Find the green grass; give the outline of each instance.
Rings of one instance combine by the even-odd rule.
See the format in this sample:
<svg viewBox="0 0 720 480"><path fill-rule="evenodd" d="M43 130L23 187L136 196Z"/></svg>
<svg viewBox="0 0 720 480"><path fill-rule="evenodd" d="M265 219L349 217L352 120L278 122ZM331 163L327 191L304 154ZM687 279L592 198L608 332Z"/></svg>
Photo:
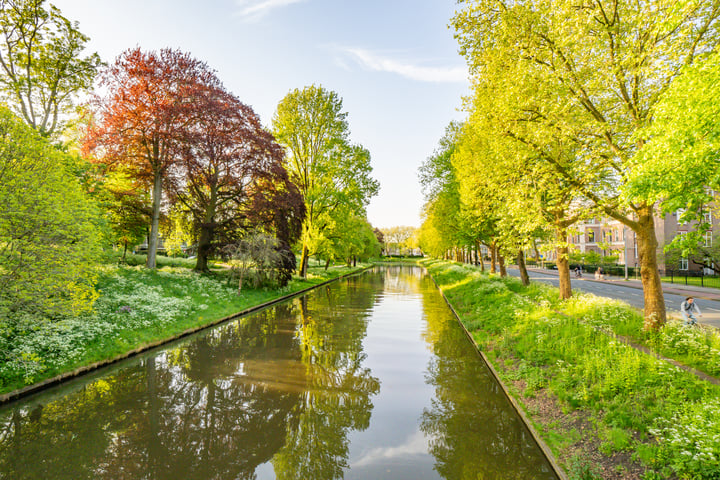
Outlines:
<svg viewBox="0 0 720 480"><path fill-rule="evenodd" d="M424 261L429 271L453 305L473 337L504 377L523 379L527 386L518 401L544 390L558 398L565 407L585 412L596 426L594 434L605 454L620 450L630 452L639 460L645 460L647 470L660 479L675 475L682 478L716 478L720 476L720 422L708 413L720 403L720 388L616 340L612 332L643 339L648 345L670 345L672 341L657 338L674 338L675 330L646 336L642 331L642 317L630 307L621 303L587 295L578 296L568 301L560 301L557 289L538 283L525 288L517 279L482 274L473 267L438 261ZM698 339L696 343L685 341L686 358L706 358L703 345L715 343L715 339ZM577 462L565 459L567 470L581 471ZM557 447L553 433L548 439ZM686 444L676 439L688 438ZM682 334L691 331L696 329L683 329Z"/></svg>
<svg viewBox="0 0 720 480"><path fill-rule="evenodd" d="M192 272L186 259L169 259L162 257L161 267L154 271L138 266L103 266L97 288L100 295L91 314L80 317L45 319L28 315L15 319L11 329L6 323L0 331L0 393L6 393L36 382L100 361L111 359L147 344L168 339L191 328L200 327L241 311L361 269L368 265L360 265L356 268L330 267L326 272L324 267L309 267L307 280L296 277L284 288L244 289L238 296L236 283L228 284L226 270L216 270L204 275Z"/></svg>

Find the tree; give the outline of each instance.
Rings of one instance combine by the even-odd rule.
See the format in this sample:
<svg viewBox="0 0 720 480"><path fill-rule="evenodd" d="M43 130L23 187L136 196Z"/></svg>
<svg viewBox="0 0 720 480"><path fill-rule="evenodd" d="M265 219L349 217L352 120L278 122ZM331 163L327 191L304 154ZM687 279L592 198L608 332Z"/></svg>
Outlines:
<svg viewBox="0 0 720 480"><path fill-rule="evenodd" d="M26 123L47 138L63 130L62 114L68 111L76 95L90 88L101 64L100 57L95 53L85 57L81 56L88 38L79 31L77 25L61 15L59 10L51 4L48 10L44 6L45 0L0 0L0 89L7 103Z"/></svg>
<svg viewBox="0 0 720 480"><path fill-rule="evenodd" d="M698 221L695 228L686 235L677 235L669 248L680 249L681 256L686 257L696 254L713 258L712 263L718 258L715 244L706 247L704 238L710 228L705 215L711 211L709 204L715 201L713 190L720 190L720 169L716 163L720 153L719 141L720 137L720 95L716 87L720 79L720 54L715 52L698 62L684 68L652 110L654 121L637 135L649 139L638 154L626 192L631 197L644 199L648 202L659 202L663 213L682 210L682 222Z"/></svg>
<svg viewBox="0 0 720 480"><path fill-rule="evenodd" d="M460 260L459 253L472 246L477 252L479 242L483 241L488 242L489 236L486 219L477 215L477 210L469 209L461 200L458 172L451 161L457 145L457 140L462 128L461 124L453 122L446 129L445 135L440 139L438 148L420 167L418 173L426 201L423 214L424 221L419 234L420 247L432 255L449 257L449 251L454 250L456 260Z"/></svg>
<svg viewBox="0 0 720 480"><path fill-rule="evenodd" d="M608 1L597 0L579 5L558 0L535 0L511 3L500 0L465 1L467 8L457 14L453 21L462 52L467 59L475 76L485 78L508 75L502 68L513 64L512 76L494 84L508 93L513 89L518 95L503 94L503 98L514 98L511 116L500 119L506 135L529 147L601 212L631 228L637 235L645 304L645 328L656 329L665 321L666 315L656 257L657 241L654 230L655 205L651 202L619 195L634 166L634 156L646 141L634 135L651 122L650 111L685 64L691 64L697 55L713 50L720 40L716 30L720 4L717 0L678 2L656 0L648 2ZM562 163L547 151L559 141L577 146L579 152L571 163ZM528 96L523 94L530 84L536 93Z"/></svg>
<svg viewBox="0 0 720 480"><path fill-rule="evenodd" d="M392 245L401 253L401 248L411 248L409 244L416 233L416 227L408 226L396 226L388 228L382 229L383 236L388 254L390 250L390 245Z"/></svg>
<svg viewBox="0 0 720 480"><path fill-rule="evenodd" d="M232 268L233 276L238 278L238 293L242 291L244 279L248 277L251 269L256 270L251 282L255 288L270 283L276 283L281 287L287 286L289 279L285 273L286 260L282 257L288 255L294 257L291 251L281 249L278 240L273 236L257 231L248 233L243 239L234 244L225 246L223 250L231 259L230 263Z"/></svg>
<svg viewBox="0 0 720 480"><path fill-rule="evenodd" d="M200 114L181 128L180 161L177 166L180 171L181 181L172 186L173 194L192 215L199 231L196 270L207 271L207 260L212 251L217 236L231 242L239 234L255 225L248 225L255 191L268 186L266 180L273 178L274 183L285 178L282 164L283 150L269 133L262 128L259 118L251 108L241 102L233 95L218 87L213 87L196 96L195 106Z"/></svg>
<svg viewBox="0 0 720 480"><path fill-rule="evenodd" d="M304 198L306 210L301 237L302 242L300 276L306 276L308 258L312 254L311 245L320 245L325 229L330 225L332 213L341 206L358 215L363 215L370 198L377 193L379 185L371 176L370 153L361 146L349 144L347 113L342 112L342 101L336 93L315 85L293 90L282 99L273 118L273 134L286 150L285 164L291 180L299 189Z"/></svg>
<svg viewBox="0 0 720 480"><path fill-rule="evenodd" d="M117 170L106 177L100 187L102 191L100 203L103 214L108 224L110 232L110 244L122 244L123 254L120 261L125 262L128 246L139 243L146 234L151 210L147 196L141 193L131 178Z"/></svg>
<svg viewBox="0 0 720 480"><path fill-rule="evenodd" d="M0 318L8 319L11 313L26 312L35 315L55 316L69 313L76 314L90 309L97 294L94 288L94 260L98 252L95 207L86 196L77 180L63 166L70 163L65 154L51 146L48 142L5 108L0 108L0 224Z"/></svg>
<svg viewBox="0 0 720 480"><path fill-rule="evenodd" d="M214 88L219 88L219 81L207 65L179 51L170 49L146 53L138 48L124 52L101 76L100 89L104 94L95 96L93 103L95 107L95 122L90 128L84 142L85 151L96 155L98 160L112 169L121 168L130 173L143 184L150 193L152 205L147 261L147 268L155 268L160 216L164 186L171 180L172 167L179 161L183 127L201 114L196 107L199 93Z"/></svg>

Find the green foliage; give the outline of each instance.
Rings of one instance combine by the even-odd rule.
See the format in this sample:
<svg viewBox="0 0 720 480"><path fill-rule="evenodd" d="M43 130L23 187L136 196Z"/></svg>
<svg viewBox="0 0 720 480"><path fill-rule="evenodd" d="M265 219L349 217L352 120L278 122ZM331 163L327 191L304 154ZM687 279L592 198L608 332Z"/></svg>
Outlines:
<svg viewBox="0 0 720 480"><path fill-rule="evenodd" d="M63 167L72 163L65 154L54 148L34 130L24 124L5 108L0 110L0 226L0 318L11 316L25 312L51 316L69 312L75 314L89 310L96 297L94 286L94 261L98 253L95 205L89 201L76 178Z"/></svg>
<svg viewBox="0 0 720 480"><path fill-rule="evenodd" d="M89 38L79 31L76 24L62 16L55 6L45 7L45 0L1 0L0 5L0 84L0 90L11 109L28 124L44 136L50 136L63 130L62 115L68 112L75 97L91 87L97 71L102 63L97 53L85 57L81 56Z"/></svg>
<svg viewBox="0 0 720 480"><path fill-rule="evenodd" d="M380 184L370 176L372 170L369 151L361 146L350 144L347 114L342 111L342 101L338 94L315 85L301 89L296 89L287 94L279 103L273 119L273 133L277 140L286 150L285 166L291 178L304 197L306 209L301 238L303 246L301 268L307 261L308 256L329 248L324 244L328 237L328 230L345 215L365 216L365 209L371 197L377 194Z"/></svg>
<svg viewBox="0 0 720 480"><path fill-rule="evenodd" d="M295 258L291 251L280 249L280 242L273 236L257 231L249 233L235 244L228 245L224 249L224 254L230 257L231 275L229 280L236 280L238 284L238 292L242 291L244 279L249 279L253 288L273 286L285 287L292 276L286 272L294 270ZM290 262L291 268L284 267Z"/></svg>
<svg viewBox="0 0 720 480"><path fill-rule="evenodd" d="M586 459L583 459L576 455L569 460L568 465L568 474L571 480L598 480L602 478L598 469L592 462Z"/></svg>

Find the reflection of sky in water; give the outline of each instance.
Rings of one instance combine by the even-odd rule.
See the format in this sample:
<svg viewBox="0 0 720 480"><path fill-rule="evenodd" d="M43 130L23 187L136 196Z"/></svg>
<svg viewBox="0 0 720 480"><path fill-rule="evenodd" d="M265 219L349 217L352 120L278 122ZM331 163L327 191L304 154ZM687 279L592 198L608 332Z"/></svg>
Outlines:
<svg viewBox="0 0 720 480"><path fill-rule="evenodd" d="M405 288L399 289L391 283L389 295L387 287L376 299L372 316L363 345L368 356L365 364L381 382L381 392L373 398L373 414L370 426L365 432L351 432L350 469L346 474L346 478L381 478L384 474L391 478L441 478L432 471L433 458L428 453L428 442L418 426L423 411L430 403L433 393L433 387L425 382L425 369L431 356L427 345L422 337L427 327L423 320L422 297L417 291L417 283L406 277L397 276L393 279L402 280Z"/></svg>

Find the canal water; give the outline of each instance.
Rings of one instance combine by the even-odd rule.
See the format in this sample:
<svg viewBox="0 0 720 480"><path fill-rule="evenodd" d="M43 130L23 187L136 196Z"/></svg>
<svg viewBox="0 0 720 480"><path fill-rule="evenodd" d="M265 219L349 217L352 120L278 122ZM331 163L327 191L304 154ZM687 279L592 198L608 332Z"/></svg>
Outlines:
<svg viewBox="0 0 720 480"><path fill-rule="evenodd" d="M324 286L304 296L233 321L0 409L0 479L258 479L328 480L333 479L556 479L555 474L430 280L419 267L400 266L380 268Z"/></svg>

